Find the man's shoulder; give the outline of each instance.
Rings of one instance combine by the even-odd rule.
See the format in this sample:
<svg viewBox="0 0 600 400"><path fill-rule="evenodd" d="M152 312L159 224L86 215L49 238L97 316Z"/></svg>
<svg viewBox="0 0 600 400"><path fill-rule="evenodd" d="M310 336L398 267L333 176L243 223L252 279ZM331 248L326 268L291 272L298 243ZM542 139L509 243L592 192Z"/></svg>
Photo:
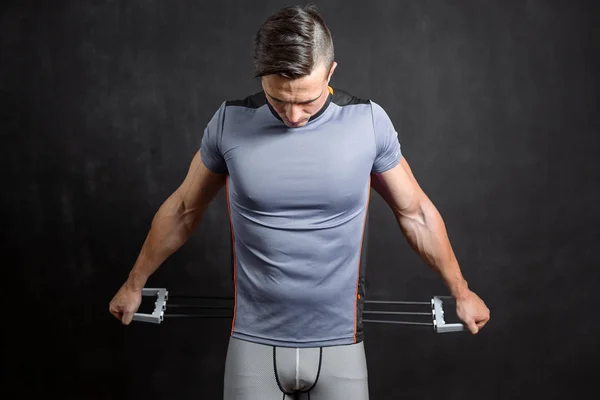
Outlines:
<svg viewBox="0 0 600 400"><path fill-rule="evenodd" d="M226 107L234 106L237 107L253 108L254 109L259 108L263 106L267 103L266 97L264 91L260 91L255 93L239 99L227 100L224 102Z"/></svg>
<svg viewBox="0 0 600 400"><path fill-rule="evenodd" d="M370 100L361 98L356 96L345 90L341 89L337 87L330 87L330 91L332 94L332 103L333 103L339 106L360 105L370 104Z"/></svg>

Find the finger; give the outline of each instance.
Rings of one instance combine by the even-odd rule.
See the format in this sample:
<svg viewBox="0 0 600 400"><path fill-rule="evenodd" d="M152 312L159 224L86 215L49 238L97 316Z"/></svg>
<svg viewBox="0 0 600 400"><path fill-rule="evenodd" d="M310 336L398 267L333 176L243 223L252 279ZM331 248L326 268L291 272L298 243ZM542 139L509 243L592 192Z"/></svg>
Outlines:
<svg viewBox="0 0 600 400"><path fill-rule="evenodd" d="M470 333L474 334L478 333L479 329L476 323L472 320L470 320L467 324L468 328L470 332Z"/></svg>
<svg viewBox="0 0 600 400"><path fill-rule="evenodd" d="M120 312L111 310L110 313L116 318L120 320L122 319L122 316Z"/></svg>
<svg viewBox="0 0 600 400"><path fill-rule="evenodd" d="M110 307L109 310L110 313L115 317L120 320L121 320L122 316L121 312L119 310L112 307Z"/></svg>
<svg viewBox="0 0 600 400"><path fill-rule="evenodd" d="M129 325L131 323L133 316L134 313L130 312L124 312L123 315L122 319L122 323L125 325Z"/></svg>

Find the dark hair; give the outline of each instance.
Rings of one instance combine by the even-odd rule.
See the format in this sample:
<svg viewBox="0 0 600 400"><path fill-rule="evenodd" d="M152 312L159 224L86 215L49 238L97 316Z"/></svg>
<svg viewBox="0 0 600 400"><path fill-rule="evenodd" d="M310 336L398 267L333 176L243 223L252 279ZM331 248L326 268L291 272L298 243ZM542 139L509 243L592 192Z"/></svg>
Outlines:
<svg viewBox="0 0 600 400"><path fill-rule="evenodd" d="M334 60L334 48L331 34L324 21L314 5L310 4L304 7L298 6L286 7L271 15L258 30L255 39L254 55L255 77L259 77L274 74L293 79L309 75L318 64L325 63L328 73Z"/></svg>

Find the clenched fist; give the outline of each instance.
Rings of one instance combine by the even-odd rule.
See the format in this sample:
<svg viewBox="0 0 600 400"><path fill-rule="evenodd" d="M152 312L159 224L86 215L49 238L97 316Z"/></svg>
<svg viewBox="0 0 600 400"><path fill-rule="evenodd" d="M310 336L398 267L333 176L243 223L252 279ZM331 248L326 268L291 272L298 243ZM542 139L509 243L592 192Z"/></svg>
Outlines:
<svg viewBox="0 0 600 400"><path fill-rule="evenodd" d="M471 291L468 295L463 298L458 299L456 302L456 309L457 315L464 323L472 334L478 333L486 324L490 318L490 311L481 298Z"/></svg>
<svg viewBox="0 0 600 400"><path fill-rule="evenodd" d="M126 283L120 288L111 301L109 307L110 312L125 325L128 325L132 320L134 313L136 313L142 301L142 294L141 290L137 290L130 287Z"/></svg>

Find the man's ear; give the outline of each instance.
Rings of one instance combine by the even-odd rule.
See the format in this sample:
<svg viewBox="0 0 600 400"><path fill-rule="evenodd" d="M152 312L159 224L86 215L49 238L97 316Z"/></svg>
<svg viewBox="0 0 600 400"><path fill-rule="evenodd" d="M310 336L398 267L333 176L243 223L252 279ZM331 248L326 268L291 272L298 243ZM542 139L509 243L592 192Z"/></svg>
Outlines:
<svg viewBox="0 0 600 400"><path fill-rule="evenodd" d="M327 80L328 85L334 72L337 66L337 62L334 61L332 64Z"/></svg>

